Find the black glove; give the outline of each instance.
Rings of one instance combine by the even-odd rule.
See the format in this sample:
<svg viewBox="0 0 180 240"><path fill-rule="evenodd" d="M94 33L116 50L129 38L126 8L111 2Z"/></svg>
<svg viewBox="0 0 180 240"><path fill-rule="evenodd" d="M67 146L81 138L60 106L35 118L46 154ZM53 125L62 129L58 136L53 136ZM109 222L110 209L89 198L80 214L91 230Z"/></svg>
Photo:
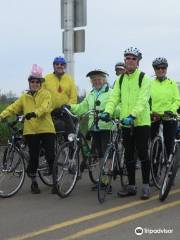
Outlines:
<svg viewBox="0 0 180 240"><path fill-rule="evenodd" d="M29 112L31 113L27 113L25 116L26 119L29 120L32 118L36 118L37 117L35 113L36 112Z"/></svg>

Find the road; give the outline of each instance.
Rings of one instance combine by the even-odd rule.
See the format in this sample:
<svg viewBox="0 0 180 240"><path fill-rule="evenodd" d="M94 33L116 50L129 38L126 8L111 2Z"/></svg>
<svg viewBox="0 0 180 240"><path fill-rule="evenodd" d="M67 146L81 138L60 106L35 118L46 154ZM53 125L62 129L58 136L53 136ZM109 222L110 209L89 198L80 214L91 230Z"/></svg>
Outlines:
<svg viewBox="0 0 180 240"><path fill-rule="evenodd" d="M50 188L40 183L41 194L36 195L30 194L30 183L27 178L23 187L15 196L7 199L0 199L0 240L22 240L26 239L45 240L108 240L155 239L175 239L179 240L180 232L179 224L180 220L180 174L178 174L175 185L171 192L171 194L164 203L159 202L158 197L158 191L152 187L151 199L144 201L140 200L141 186L141 173L138 169L137 176L139 190L137 196L126 198L117 198L117 192L120 186L117 180L113 186L113 194L108 196L108 198L104 204L99 204L96 191L91 191L91 184L87 174L84 174L83 178L79 180L72 194L67 199L62 199L56 195L51 194ZM138 226L137 233L142 235L136 235L135 230Z"/></svg>

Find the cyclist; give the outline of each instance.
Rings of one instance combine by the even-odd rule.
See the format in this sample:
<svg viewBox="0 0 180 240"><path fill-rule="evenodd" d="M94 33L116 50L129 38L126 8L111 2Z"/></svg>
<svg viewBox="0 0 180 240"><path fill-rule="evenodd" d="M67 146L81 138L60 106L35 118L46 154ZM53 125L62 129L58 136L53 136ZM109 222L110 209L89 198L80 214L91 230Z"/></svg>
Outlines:
<svg viewBox="0 0 180 240"><path fill-rule="evenodd" d="M116 62L115 69L116 75L117 77L125 73L126 69L125 68L125 64L122 62L118 62L117 64Z"/></svg>
<svg viewBox="0 0 180 240"><path fill-rule="evenodd" d="M34 63L30 76L28 78L29 86L29 90L21 95L16 101L1 112L0 117L2 120L12 115L18 114L22 114L25 116L23 134L27 143L29 150L30 159L29 164L27 168L27 175L32 179L31 188L31 192L35 194L39 194L40 190L37 183L36 174L38 166L39 156L41 141L45 150L46 158L48 162L50 173L52 170L54 159L54 149L55 135L55 131L50 112L52 108L51 96L49 92L41 88L43 80L42 73L42 69Z"/></svg>
<svg viewBox="0 0 180 240"><path fill-rule="evenodd" d="M127 196L136 195L137 191L135 179L135 165L136 161L134 158L135 154L135 147L138 155L141 162L142 174L143 186L141 199L148 199L150 196L149 180L150 170L150 164L148 156L148 143L150 132L150 108L149 104L150 92L150 79L145 75L142 80L141 87L139 83L141 72L138 68L139 62L142 58L141 52L137 48L131 47L124 51L124 55L125 61L126 72L121 79L121 85L120 83L120 79L117 79L110 98L107 105L106 104L105 112L101 114L101 118L107 121L113 113L115 108L118 103L120 103L120 118L124 126L122 127L123 144L125 148L125 159L128 173L128 177L129 183L127 187L121 191L118 192L118 196L122 197Z"/></svg>
<svg viewBox="0 0 180 240"><path fill-rule="evenodd" d="M64 104L70 104L77 103L77 89L75 85L75 83L71 76L69 74L65 73L65 69L67 64L65 59L63 57L59 56L60 57L55 57L53 61L53 69L54 69L53 73L48 74L45 76L45 80L43 84L43 88L47 89L51 94L53 107L53 111L52 114L55 125L56 131L64 130L67 134L73 131L73 127L68 116L64 113L65 114L61 114L61 111L59 111L59 107L60 107Z"/></svg>
<svg viewBox="0 0 180 240"><path fill-rule="evenodd" d="M84 99L81 103L77 104L71 104L69 107L70 111L71 111L75 114L81 115L81 114L85 113L90 110L95 108L100 111L104 110L109 98L110 94L112 90L109 86L107 82L107 78L108 74L105 72L101 70L94 70L89 72L89 73L85 76L90 78L92 86L92 90L90 92ZM110 123L106 123L100 120L99 119L98 126L98 130L97 128L94 124L94 115L90 113L88 124L88 129L93 139L92 146L93 151L97 151L100 159L103 158L106 149L110 139L110 129L112 128L112 124ZM92 189L96 188L93 187Z"/></svg>
<svg viewBox="0 0 180 240"><path fill-rule="evenodd" d="M176 134L177 124L177 122L173 120L169 120L173 117L174 113L176 115L180 104L180 100L179 91L177 85L175 81L167 77L167 73L168 63L166 58L162 57L157 57L157 58L153 60L152 65L154 69L156 78L152 81L151 86L152 111L152 119L153 121L151 125L151 137L153 138L156 134L158 131L160 123L162 122L163 126L163 131L165 146L166 146L167 156L169 156L173 149L174 142ZM160 117L160 116L162 116L162 121Z"/></svg>

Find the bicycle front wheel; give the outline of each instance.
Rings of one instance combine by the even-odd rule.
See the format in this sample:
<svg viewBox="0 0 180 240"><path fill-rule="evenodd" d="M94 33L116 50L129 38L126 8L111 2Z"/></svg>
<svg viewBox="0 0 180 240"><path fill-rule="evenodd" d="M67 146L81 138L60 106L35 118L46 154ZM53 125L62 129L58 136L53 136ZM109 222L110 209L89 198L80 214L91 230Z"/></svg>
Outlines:
<svg viewBox="0 0 180 240"><path fill-rule="evenodd" d="M98 200L100 203L104 203L105 199L106 199L106 195L112 191L112 187L111 185L113 177L113 174L112 165L114 161L116 152L115 152L111 146L109 146L106 151L105 156L102 163L101 162L101 167L99 176L98 187Z"/></svg>
<svg viewBox="0 0 180 240"><path fill-rule="evenodd" d="M178 169L180 154L180 149L178 148L174 156L172 155L170 155L170 158L172 158L170 163L166 170L166 172L164 178L163 183L160 190L159 195L159 197L160 201L164 201L167 197L170 191L175 179Z"/></svg>
<svg viewBox="0 0 180 240"><path fill-rule="evenodd" d="M52 172L50 175L49 170L49 168L48 163L45 157L45 153L44 155L43 150L44 152L43 147L40 152L39 163L38 173L41 180L44 184L48 186L52 186L53 185L53 181Z"/></svg>
<svg viewBox="0 0 180 240"><path fill-rule="evenodd" d="M75 186L78 174L79 163L79 159L78 148L74 149L73 143L71 142L65 142L65 143L61 145L57 154L55 160L53 168L53 182L56 188L57 192L58 195L63 198L67 197L73 190Z"/></svg>
<svg viewBox="0 0 180 240"><path fill-rule="evenodd" d="M88 166L89 173L89 177L92 182L92 183L97 184L99 180L100 164L100 158L96 156L91 156L89 160L89 165L88 163L89 167Z"/></svg>
<svg viewBox="0 0 180 240"><path fill-rule="evenodd" d="M0 159L0 197L5 198L10 197L16 194L20 189L23 184L25 177L25 166L23 157L19 150L14 147L15 146L9 145L10 146L6 147L2 156Z"/></svg>
<svg viewBox="0 0 180 240"><path fill-rule="evenodd" d="M156 188L160 189L164 178L166 167L166 163L167 159L166 154L165 147L163 144L161 137L158 136L154 138L151 145L150 156L150 167L151 171L152 179Z"/></svg>

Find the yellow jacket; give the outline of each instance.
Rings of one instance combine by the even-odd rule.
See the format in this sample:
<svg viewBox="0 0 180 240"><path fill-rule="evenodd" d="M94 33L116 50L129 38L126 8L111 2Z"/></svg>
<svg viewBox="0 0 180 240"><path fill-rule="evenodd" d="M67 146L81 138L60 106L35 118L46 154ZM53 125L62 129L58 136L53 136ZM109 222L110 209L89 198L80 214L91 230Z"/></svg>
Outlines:
<svg viewBox="0 0 180 240"><path fill-rule="evenodd" d="M64 104L70 104L77 103L77 88L76 88L74 80L71 77L71 76L65 73L59 78L53 73L51 73L45 76L45 81L43 84L43 88L47 89L51 93L53 109L57 108Z"/></svg>
<svg viewBox="0 0 180 240"><path fill-rule="evenodd" d="M26 93L22 94L20 98L16 100L13 104L9 105L5 110L1 112L0 116L1 118L5 118L15 114L24 114L31 112L35 112L37 116L36 118L31 118L33 119L27 120L25 118L24 125L24 129L23 134L25 135L29 134L50 133L55 133L54 124L53 124L50 112L52 108L52 103L50 94L47 90L41 89L39 91L32 96L30 93Z"/></svg>

